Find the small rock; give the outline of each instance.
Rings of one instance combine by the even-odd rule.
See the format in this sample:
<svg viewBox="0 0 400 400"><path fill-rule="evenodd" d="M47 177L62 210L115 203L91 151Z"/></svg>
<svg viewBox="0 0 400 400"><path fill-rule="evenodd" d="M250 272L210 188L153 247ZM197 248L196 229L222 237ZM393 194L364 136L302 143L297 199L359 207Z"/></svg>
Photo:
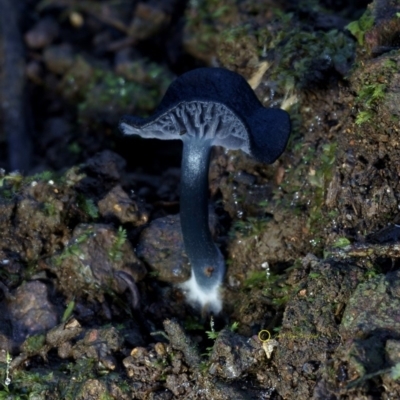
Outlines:
<svg viewBox="0 0 400 400"><path fill-rule="evenodd" d="M109 150L105 150L90 158L87 162L84 167L85 171L93 175L100 175L108 180L119 181L121 177L121 173L126 164L126 162L122 157L117 154Z"/></svg>
<svg viewBox="0 0 400 400"><path fill-rule="evenodd" d="M177 397L179 397L187 395L187 390L190 390L190 385L189 380L187 374L183 373L184 374L176 375L168 375L167 377L165 386Z"/></svg>
<svg viewBox="0 0 400 400"><path fill-rule="evenodd" d="M173 395L168 389L163 390L157 391L156 391L149 394L148 400L172 400L174 396Z"/></svg>
<svg viewBox="0 0 400 400"><path fill-rule="evenodd" d="M340 334L344 341L357 337L363 337L374 334L376 332L395 332L400 330L400 271L394 271L385 275L381 274L369 280L358 285L347 304L341 321Z"/></svg>
<svg viewBox="0 0 400 400"><path fill-rule="evenodd" d="M66 359L70 357L71 357L72 348L72 344L70 342L66 342L62 344L57 348L57 352L58 356L62 359Z"/></svg>
<svg viewBox="0 0 400 400"><path fill-rule="evenodd" d="M77 395L76 400L95 399L110 398L109 392L108 392L106 384L97 379L88 379L82 383L79 390L79 394Z"/></svg>
<svg viewBox="0 0 400 400"><path fill-rule="evenodd" d="M159 342L157 344L156 342L154 349L158 356L163 357L161 356L165 356L166 352L165 345L163 343Z"/></svg>
<svg viewBox="0 0 400 400"><path fill-rule="evenodd" d="M92 329L87 332L84 338L76 343L71 352L72 356L76 359L80 359L84 356L97 359L109 370L114 370L116 366L116 361L113 356L115 352L120 351L124 340L116 328L112 327L106 327L108 328Z"/></svg>
<svg viewBox="0 0 400 400"><path fill-rule="evenodd" d="M73 51L71 46L67 44L63 44L59 45L56 45L46 48L43 55L46 66L53 73L61 75L67 72L71 68L74 63L74 56Z"/></svg>
<svg viewBox="0 0 400 400"><path fill-rule="evenodd" d="M386 357L390 362L393 365L400 363L400 341L398 340L396 340L390 339L386 341L385 349L386 353Z"/></svg>
<svg viewBox="0 0 400 400"><path fill-rule="evenodd" d="M373 25L365 32L359 33L365 35L365 47L367 51L375 57L387 52L398 49L398 35L400 24L398 14L400 11L400 7L397 2L387 1L372 1L367 11L371 11L369 18L374 21Z"/></svg>
<svg viewBox="0 0 400 400"><path fill-rule="evenodd" d="M115 220L123 224L130 223L134 226L140 226L146 223L148 219L148 214L140 209L137 203L134 202L122 188L120 185L117 185L101 200L98 203L99 212L104 218L111 221Z"/></svg>
<svg viewBox="0 0 400 400"><path fill-rule="evenodd" d="M8 306L10 314L13 331L13 337L16 342L22 342L29 336L44 332L54 327L57 323L58 316L56 308L48 299L48 289L46 285L39 281L31 281L19 286L13 294L9 301Z"/></svg>
<svg viewBox="0 0 400 400"><path fill-rule="evenodd" d="M80 334L82 330L82 327L76 319L73 318L66 323L62 323L50 330L46 335L46 343L51 346L56 347L68 342Z"/></svg>
<svg viewBox="0 0 400 400"><path fill-rule="evenodd" d="M129 28L129 35L137 39L142 40L147 39L157 34L163 28L168 24L170 20L170 16L162 10L144 2L141 2L136 5L135 15Z"/></svg>
<svg viewBox="0 0 400 400"><path fill-rule="evenodd" d="M59 27L57 23L54 19L48 17L40 20L37 24L32 27L25 35L25 41L28 47L32 49L41 49L49 45L56 39L59 34Z"/></svg>
<svg viewBox="0 0 400 400"><path fill-rule="evenodd" d="M159 218L151 222L149 226L142 231L137 248L137 255L141 258L151 267L157 278L162 281L174 283L182 283L190 278L190 267L186 256L184 253L182 236L179 215L172 215L163 218Z"/></svg>
<svg viewBox="0 0 400 400"><path fill-rule="evenodd" d="M72 26L77 29L82 27L85 21L84 22L84 18L82 14L76 11L72 11L69 15L69 20Z"/></svg>
<svg viewBox="0 0 400 400"><path fill-rule="evenodd" d="M213 363L215 373L225 379L237 379L244 376L248 372L250 368L255 366L258 362L259 354L259 347L257 347L245 337L239 335L226 328L220 332L214 344L210 358L210 362Z"/></svg>
<svg viewBox="0 0 400 400"><path fill-rule="evenodd" d="M67 295L69 301L74 297L80 298L84 293L91 301L95 300L104 302L104 293L110 290L121 294L128 288L131 293L132 308L137 308L139 300L139 295L135 283L144 278L146 270L142 263L138 260L130 244L122 232L116 232L114 228L108 225L96 224L91 225L81 224L75 228L70 242L61 254L52 258L49 262L51 270L57 275L61 291Z"/></svg>

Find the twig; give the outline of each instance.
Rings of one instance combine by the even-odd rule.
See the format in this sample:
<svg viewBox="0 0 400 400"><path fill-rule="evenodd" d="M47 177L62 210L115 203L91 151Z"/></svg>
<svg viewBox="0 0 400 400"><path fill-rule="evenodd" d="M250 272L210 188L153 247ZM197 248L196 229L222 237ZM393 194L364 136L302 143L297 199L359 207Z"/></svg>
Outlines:
<svg viewBox="0 0 400 400"><path fill-rule="evenodd" d="M0 78L0 104L2 112L3 130L8 142L9 168L13 170L27 171L30 165L31 155L31 140L28 134L26 117L25 90L25 55L22 37L19 27L19 12L18 7L22 5L18 1L12 0L0 0L0 69L1 73Z"/></svg>

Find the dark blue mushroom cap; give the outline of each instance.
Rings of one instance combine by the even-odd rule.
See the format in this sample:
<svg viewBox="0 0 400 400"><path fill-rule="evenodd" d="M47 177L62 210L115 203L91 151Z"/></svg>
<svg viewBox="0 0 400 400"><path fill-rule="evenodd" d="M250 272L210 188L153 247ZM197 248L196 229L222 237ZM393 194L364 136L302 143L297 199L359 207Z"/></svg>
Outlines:
<svg viewBox="0 0 400 400"><path fill-rule="evenodd" d="M139 130L146 126L148 127L175 108L184 103L197 102L222 104L231 111L242 122L247 138L247 145L239 146L236 139L234 144L229 143L229 137L221 141L216 141L216 145L224 145L228 148L240 148L262 163L272 163L281 155L285 148L290 134L291 125L288 113L280 109L264 108L245 79L237 73L221 68L200 68L188 72L180 76L171 84L161 102L153 115L147 118L142 118L134 116L126 116L121 119L120 129L127 134L138 133ZM134 127L136 132L129 132L128 126ZM165 139L171 139L171 136L166 135ZM161 139L159 136L151 136Z"/></svg>

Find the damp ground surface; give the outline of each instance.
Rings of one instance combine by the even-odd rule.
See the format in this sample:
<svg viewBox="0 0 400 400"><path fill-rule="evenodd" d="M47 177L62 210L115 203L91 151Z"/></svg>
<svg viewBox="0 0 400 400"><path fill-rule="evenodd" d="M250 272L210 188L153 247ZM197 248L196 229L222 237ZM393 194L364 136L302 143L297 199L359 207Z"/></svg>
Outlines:
<svg viewBox="0 0 400 400"><path fill-rule="evenodd" d="M400 398L400 194L399 87L400 54L398 37L400 8L396 1L241 1L227 0L130 2L54 0L26 2L22 9L8 0L0 0L4 16L0 19L1 61L0 203L0 399L177 399L367 400ZM222 290L224 306L220 315L211 318L186 301L181 284L190 278L190 268L183 246L179 220L180 144L122 138L116 127L122 114L150 115L174 77L199 66L221 66L244 75L265 107L283 107L292 117L292 134L285 153L272 165L262 165L241 153L214 149L210 169L210 230L226 261L227 271ZM20 25L4 24L5 13L9 21L18 20Z"/></svg>

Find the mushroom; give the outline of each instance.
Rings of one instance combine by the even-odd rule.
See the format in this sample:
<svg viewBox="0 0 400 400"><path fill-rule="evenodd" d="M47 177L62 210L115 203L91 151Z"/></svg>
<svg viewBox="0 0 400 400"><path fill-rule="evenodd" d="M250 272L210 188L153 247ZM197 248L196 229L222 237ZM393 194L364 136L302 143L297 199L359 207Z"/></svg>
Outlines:
<svg viewBox="0 0 400 400"><path fill-rule="evenodd" d="M220 288L225 272L225 262L220 250L214 243L208 225L208 174L211 150L212 146L222 146L228 149L240 149L262 163L273 163L282 153L287 143L290 132L290 119L285 111L278 109L264 108L244 78L239 74L220 68L199 68L183 74L171 84L157 109L152 116L145 118L133 116L123 116L119 126L124 134L166 140L182 140L183 146L181 177L180 218L184 245L192 270L191 279L182 285L190 302L200 304L203 311L219 313L222 307Z"/></svg>

